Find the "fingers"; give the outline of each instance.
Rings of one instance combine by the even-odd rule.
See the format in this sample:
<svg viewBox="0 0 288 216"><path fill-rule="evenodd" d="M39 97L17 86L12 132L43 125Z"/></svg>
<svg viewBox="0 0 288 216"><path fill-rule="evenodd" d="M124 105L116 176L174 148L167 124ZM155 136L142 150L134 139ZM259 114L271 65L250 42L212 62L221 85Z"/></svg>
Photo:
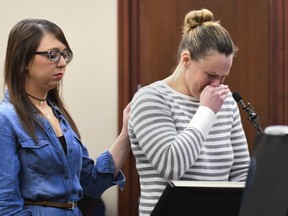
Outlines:
<svg viewBox="0 0 288 216"><path fill-rule="evenodd" d="M220 86L216 87L215 87L218 91L223 90L229 90L229 86L227 85L223 85L222 83Z"/></svg>
<svg viewBox="0 0 288 216"><path fill-rule="evenodd" d="M222 83L219 87L215 87L216 89L216 90L220 96L225 96L225 99L227 95L230 91L230 90L228 85L223 85Z"/></svg>
<svg viewBox="0 0 288 216"><path fill-rule="evenodd" d="M131 107L131 102L129 102L126 106L123 111L123 113L128 114L130 113Z"/></svg>
<svg viewBox="0 0 288 216"><path fill-rule="evenodd" d="M220 110L223 104L223 103L227 96L230 91L229 87L226 85L221 85L216 87L214 86L206 86L201 93L200 98L200 105L202 105L208 107L214 111L216 113Z"/></svg>

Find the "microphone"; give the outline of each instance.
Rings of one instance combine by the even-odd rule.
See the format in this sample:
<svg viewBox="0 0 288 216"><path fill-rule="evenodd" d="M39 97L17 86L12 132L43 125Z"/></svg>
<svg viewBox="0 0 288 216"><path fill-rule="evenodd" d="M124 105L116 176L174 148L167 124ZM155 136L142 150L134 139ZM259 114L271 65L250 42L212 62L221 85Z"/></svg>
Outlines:
<svg viewBox="0 0 288 216"><path fill-rule="evenodd" d="M252 125L256 128L257 132L262 133L264 132L260 126L259 121L259 117L254 110L254 109L248 101L247 105L247 107L243 101L241 96L236 92L235 91L232 95L235 101L241 105L243 110L248 113L248 119Z"/></svg>

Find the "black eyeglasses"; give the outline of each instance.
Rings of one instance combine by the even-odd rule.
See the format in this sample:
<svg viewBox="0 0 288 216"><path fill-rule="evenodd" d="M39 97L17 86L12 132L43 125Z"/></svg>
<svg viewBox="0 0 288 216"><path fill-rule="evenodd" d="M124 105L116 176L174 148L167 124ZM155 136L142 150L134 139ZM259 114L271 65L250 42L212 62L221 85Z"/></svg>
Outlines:
<svg viewBox="0 0 288 216"><path fill-rule="evenodd" d="M62 55L66 63L68 63L72 60L73 56L73 53L70 51L64 51L62 52L58 50L52 50L48 51L44 51L38 52L34 52L34 54L47 55L49 60L53 62L58 62L60 59Z"/></svg>

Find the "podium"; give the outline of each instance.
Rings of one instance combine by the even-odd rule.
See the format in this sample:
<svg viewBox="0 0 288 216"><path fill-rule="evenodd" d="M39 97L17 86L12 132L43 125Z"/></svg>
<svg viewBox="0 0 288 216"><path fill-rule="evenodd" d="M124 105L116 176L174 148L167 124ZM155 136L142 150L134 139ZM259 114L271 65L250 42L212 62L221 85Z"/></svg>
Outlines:
<svg viewBox="0 0 288 216"><path fill-rule="evenodd" d="M243 201L241 207L239 216L288 216L288 141L288 134L278 134L258 134L255 140L254 150L251 161L250 171L247 178L246 185L243 196Z"/></svg>
<svg viewBox="0 0 288 216"><path fill-rule="evenodd" d="M228 182L194 181L171 181L167 186L151 214L151 216L238 216L240 207L243 190L245 186L245 182Z"/></svg>

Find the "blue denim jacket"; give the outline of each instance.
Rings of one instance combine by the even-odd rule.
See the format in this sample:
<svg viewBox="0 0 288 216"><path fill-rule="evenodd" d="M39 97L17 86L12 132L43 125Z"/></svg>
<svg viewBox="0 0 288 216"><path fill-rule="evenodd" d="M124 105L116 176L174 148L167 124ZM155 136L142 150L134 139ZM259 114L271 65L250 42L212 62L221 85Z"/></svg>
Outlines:
<svg viewBox="0 0 288 216"><path fill-rule="evenodd" d="M121 170L118 175L114 178L115 165L111 154L107 151L101 154L96 160L96 164L89 158L88 151L74 132L58 108L49 102L56 116L59 120L67 145L67 156L64 152L59 140L49 122L43 117L38 115L44 123L45 131L38 129L36 133L39 140L38 143L29 136L23 128L13 106L9 101L9 96L7 90L4 99L0 105L0 216L15 216L80 216L81 214L79 209L68 210L57 208L29 205L24 205L24 199L43 201L66 202L77 202L82 198L83 192L92 197L98 197L108 188L117 184L123 190L125 182L125 178Z"/></svg>

